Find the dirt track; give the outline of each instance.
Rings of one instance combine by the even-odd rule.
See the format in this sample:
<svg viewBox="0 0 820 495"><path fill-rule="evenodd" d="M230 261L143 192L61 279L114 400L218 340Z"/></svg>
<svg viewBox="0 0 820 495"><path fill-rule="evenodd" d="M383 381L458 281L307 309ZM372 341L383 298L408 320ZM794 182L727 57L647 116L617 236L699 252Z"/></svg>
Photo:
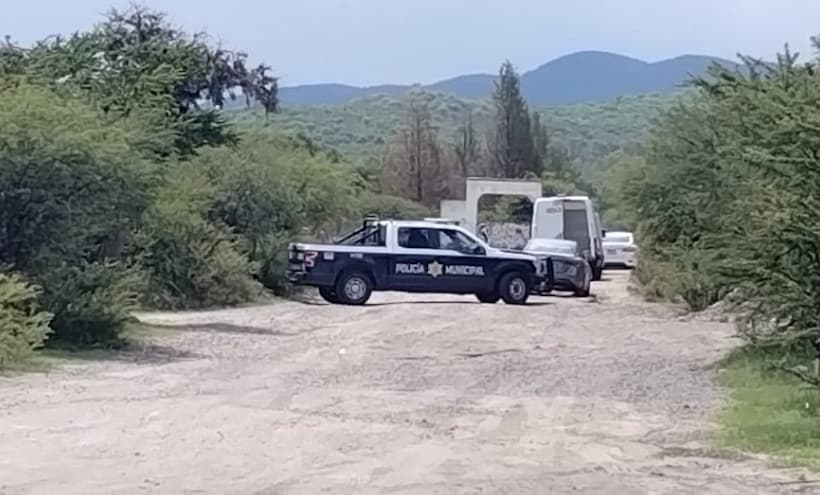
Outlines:
<svg viewBox="0 0 820 495"><path fill-rule="evenodd" d="M599 301L552 297L533 299L529 307L477 304L471 297L378 295L364 308L289 303L208 313L145 315L144 321L171 326L154 349L100 362L82 362L45 375L0 379L0 494L206 493L212 494L370 493L593 493L597 494L690 493L793 493L807 485L783 483L795 474L774 470L757 461L721 458L708 450L709 417L719 405L711 380L715 371L710 366L732 342L727 323L678 320L670 308L645 303L627 294L625 274L614 272L592 287Z"/></svg>

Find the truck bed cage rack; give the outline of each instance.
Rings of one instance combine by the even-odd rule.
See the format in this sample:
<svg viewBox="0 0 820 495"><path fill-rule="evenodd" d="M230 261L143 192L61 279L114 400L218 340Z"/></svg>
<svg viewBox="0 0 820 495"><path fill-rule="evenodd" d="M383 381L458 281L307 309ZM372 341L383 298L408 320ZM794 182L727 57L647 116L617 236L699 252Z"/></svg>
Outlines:
<svg viewBox="0 0 820 495"><path fill-rule="evenodd" d="M361 227L334 241L334 244L342 244L363 245L368 240L374 240L376 246L381 245L386 241L381 238L381 229L378 223L380 219L378 215L372 214L365 217Z"/></svg>

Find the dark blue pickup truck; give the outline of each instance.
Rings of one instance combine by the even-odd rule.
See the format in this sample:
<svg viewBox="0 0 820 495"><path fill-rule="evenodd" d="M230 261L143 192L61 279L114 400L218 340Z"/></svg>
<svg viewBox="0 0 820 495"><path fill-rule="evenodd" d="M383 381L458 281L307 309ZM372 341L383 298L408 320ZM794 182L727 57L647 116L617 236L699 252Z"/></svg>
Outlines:
<svg viewBox="0 0 820 495"><path fill-rule="evenodd" d="M530 294L550 293L554 282L552 260L519 252L492 248L462 227L434 222L403 221L368 219L360 228L332 244L291 243L288 247L288 278L293 284L317 287L321 296L331 304L364 305L374 291L396 291L414 293L474 294L482 303L495 303L501 300L508 304L525 304Z"/></svg>

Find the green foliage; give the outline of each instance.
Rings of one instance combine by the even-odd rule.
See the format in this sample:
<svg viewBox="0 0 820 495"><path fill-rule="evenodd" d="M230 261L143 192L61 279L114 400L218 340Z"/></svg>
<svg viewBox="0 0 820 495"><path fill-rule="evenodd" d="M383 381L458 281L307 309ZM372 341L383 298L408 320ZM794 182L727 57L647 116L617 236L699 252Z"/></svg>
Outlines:
<svg viewBox="0 0 820 495"><path fill-rule="evenodd" d="M31 358L35 350L42 346L51 332L49 325L52 315L41 310L38 303L39 289L28 284L19 276L0 273L0 370L22 363Z"/></svg>
<svg viewBox="0 0 820 495"><path fill-rule="evenodd" d="M752 344L778 346L787 354L796 349L810 360L820 355L820 230L817 219L820 215L820 162L816 151L820 146L820 81L816 62L800 66L787 51L773 70L748 59L749 76L714 68L709 79L696 80L699 96L671 110L647 147L644 166L625 170L619 200L633 210L641 246L642 265L651 291L666 297L679 297L698 310L732 293L732 301L743 301L742 333ZM791 372L819 386L820 377L794 368Z"/></svg>
<svg viewBox="0 0 820 495"><path fill-rule="evenodd" d="M544 168L536 148L529 110L520 90L520 78L511 63L507 61L502 65L492 98L494 108L493 123L488 142L490 169L496 177L521 178L529 174L539 177ZM542 129L538 120L535 138L542 141Z"/></svg>
<svg viewBox="0 0 820 495"><path fill-rule="evenodd" d="M377 214L382 218L389 218L399 220L406 220L419 219L433 215L433 211L424 206L414 202L393 196L370 192L361 192L358 198L357 204L358 218L372 213Z"/></svg>
<svg viewBox="0 0 820 495"><path fill-rule="evenodd" d="M198 308L214 305L231 305L248 301L259 295L260 288L251 278L256 269L245 255L240 244L240 240L225 227L208 221L206 215L216 199L216 187L195 166L182 164L168 176L166 184L158 191L157 200L146 213L143 227L136 244L137 256L148 277L148 290L143 293L142 302L150 307L167 308Z"/></svg>
<svg viewBox="0 0 820 495"><path fill-rule="evenodd" d="M186 155L205 145L236 144L237 138L220 115L214 110L200 110L202 99L217 109L223 107L227 93L234 99L236 88L240 88L243 98L261 103L266 115L278 109L277 80L268 74L270 68L262 64L249 70L246 66L247 55L210 46L204 33L190 35L172 26L163 13L132 6L127 12L110 11L102 22L89 31L76 33L68 37L58 36L38 43L30 49L22 49L7 42L0 47L0 72L24 73L38 82L88 97L102 112L114 118L133 118L143 120L152 131L172 136L172 142L155 143L158 153L178 152Z"/></svg>
<svg viewBox="0 0 820 495"><path fill-rule="evenodd" d="M722 363L721 384L730 390L730 403L721 413L718 419L721 426L719 441L722 446L773 455L781 461L820 469L820 390L802 387L797 379L785 373L772 370L769 363L774 356L761 350L745 348L735 352Z"/></svg>
<svg viewBox="0 0 820 495"><path fill-rule="evenodd" d="M337 150L348 157L372 157L380 155L389 139L401 126L408 99L423 95L431 110L434 126L439 129L442 141L446 143L460 142L459 129L465 125L465 115L469 114L477 136L484 141L492 124L493 108L490 100L470 100L443 93L416 90L412 94L393 96L372 96L337 105L306 105L284 106L279 114L272 116L271 120L287 132L306 135L321 147ZM537 109L543 125L548 131L552 140L561 143L566 149L574 167L588 180L600 183L598 172L605 167L607 157L618 151L632 153L640 150L658 118L680 99L689 100L691 90L680 92L626 96L611 102L564 105ZM250 110L233 113L233 118L242 122L260 122L262 116Z"/></svg>
<svg viewBox="0 0 820 495"><path fill-rule="evenodd" d="M44 288L42 302L54 315L51 325L54 331L50 342L64 346L88 347L98 345L117 347L124 344L123 334L135 320L130 313L137 308L138 292L144 284L139 268L112 261L100 262L83 262L73 265L64 264L53 267L47 272L39 275L38 280Z"/></svg>
<svg viewBox="0 0 820 495"><path fill-rule="evenodd" d="M140 217L149 202L155 171L130 145L135 132L124 122L111 122L77 99L62 97L47 89L23 82L0 89L0 230L0 261L42 287L41 304L53 315L51 340L83 345L116 340L125 325L135 281L133 273L106 262L124 255Z"/></svg>
<svg viewBox="0 0 820 495"><path fill-rule="evenodd" d="M53 259L101 257L119 250L148 200L147 189L152 177L151 167L135 155L129 144L129 130L123 126L106 121L91 109L76 100L63 98L52 92L27 84L0 89L0 185L0 247L0 262L24 272L46 270Z"/></svg>

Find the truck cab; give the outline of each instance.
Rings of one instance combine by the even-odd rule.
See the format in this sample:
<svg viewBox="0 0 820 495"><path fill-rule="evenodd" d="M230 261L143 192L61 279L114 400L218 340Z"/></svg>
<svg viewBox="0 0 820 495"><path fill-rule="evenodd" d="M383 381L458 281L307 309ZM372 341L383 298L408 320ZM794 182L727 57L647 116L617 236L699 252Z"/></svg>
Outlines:
<svg viewBox="0 0 820 495"><path fill-rule="evenodd" d="M329 302L347 304L364 304L369 298L372 291L397 291L413 293L436 293L475 294L481 302L495 303L500 299L509 304L525 304L530 293L551 289L552 280L551 261L523 253L496 249L491 247L461 226L439 221L400 221L367 219L361 228L330 244L315 244L293 243L289 245L288 277L294 284L318 287L322 297Z"/></svg>

